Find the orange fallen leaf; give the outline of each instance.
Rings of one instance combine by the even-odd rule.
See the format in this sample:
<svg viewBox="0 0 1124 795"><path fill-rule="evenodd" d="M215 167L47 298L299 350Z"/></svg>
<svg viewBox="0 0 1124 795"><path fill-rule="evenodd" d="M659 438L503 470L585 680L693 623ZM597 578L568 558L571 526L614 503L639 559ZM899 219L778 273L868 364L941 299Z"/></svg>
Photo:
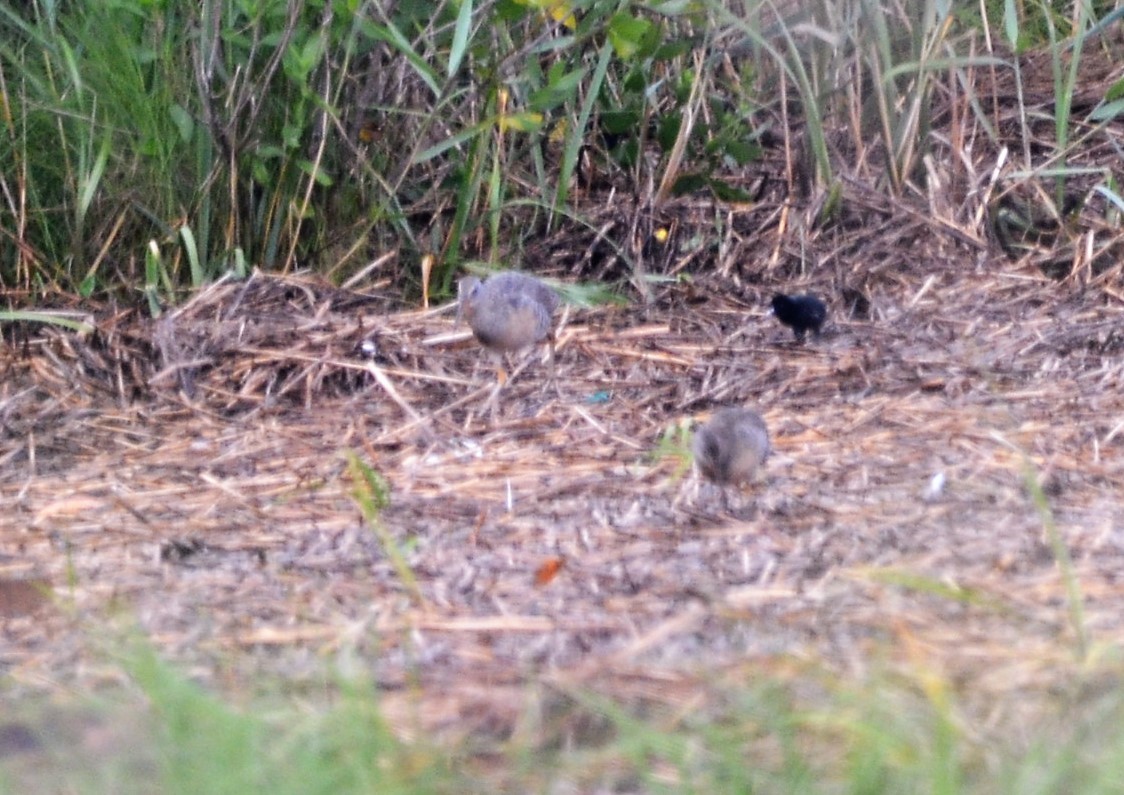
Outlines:
<svg viewBox="0 0 1124 795"><path fill-rule="evenodd" d="M535 585L541 587L550 583L564 566L564 558L560 557L552 557L543 562L536 570L534 579Z"/></svg>

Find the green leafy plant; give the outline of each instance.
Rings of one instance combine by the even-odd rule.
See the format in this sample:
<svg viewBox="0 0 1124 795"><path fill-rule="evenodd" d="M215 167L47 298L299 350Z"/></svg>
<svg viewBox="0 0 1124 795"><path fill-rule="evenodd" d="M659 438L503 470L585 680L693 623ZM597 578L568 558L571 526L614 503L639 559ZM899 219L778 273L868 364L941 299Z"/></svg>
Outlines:
<svg viewBox="0 0 1124 795"><path fill-rule="evenodd" d="M389 487L385 480L369 466L362 462L355 453L348 451L346 457L349 472L353 485L353 496L365 520L380 542L399 579L416 604L425 607L426 600L403 551L381 520L379 514L389 503Z"/></svg>

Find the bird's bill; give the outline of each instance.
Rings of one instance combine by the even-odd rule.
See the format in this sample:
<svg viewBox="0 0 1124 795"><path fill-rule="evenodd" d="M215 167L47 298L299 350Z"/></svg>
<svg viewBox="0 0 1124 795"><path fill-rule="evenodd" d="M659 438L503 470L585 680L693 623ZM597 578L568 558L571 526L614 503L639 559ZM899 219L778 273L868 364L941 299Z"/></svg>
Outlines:
<svg viewBox="0 0 1124 795"><path fill-rule="evenodd" d="M472 276L464 276L458 282L458 292L457 303L456 324L458 325L462 322L465 312L466 303L472 296L475 291L481 284L480 280L476 277Z"/></svg>

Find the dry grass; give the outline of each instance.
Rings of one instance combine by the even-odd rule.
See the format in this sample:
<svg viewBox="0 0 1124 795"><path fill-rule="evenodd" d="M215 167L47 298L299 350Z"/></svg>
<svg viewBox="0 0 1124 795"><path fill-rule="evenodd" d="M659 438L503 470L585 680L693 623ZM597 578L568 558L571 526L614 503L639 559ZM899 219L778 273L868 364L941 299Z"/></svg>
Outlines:
<svg viewBox="0 0 1124 795"><path fill-rule="evenodd" d="M402 730L511 731L526 713L526 682L536 678L694 710L716 671L720 681L787 672L801 658L860 675L869 665L926 666L958 684L993 727L1036 707L1023 693L1062 690L1079 663L1062 580L1023 480L1027 461L1042 483L1080 580L1094 653L1124 643L1124 600L1117 583L1124 560L1124 419L1124 307L1119 264L1097 266L1078 252L1065 279L1049 280L1030 257L1012 262L983 232L995 153L979 150L962 202L890 202L855 179L845 183L844 216L821 228L776 190L754 208L715 207L685 200L652 210L617 201L600 212L602 235L569 230L528 255L556 276L611 275L622 263L600 251L606 229L632 230L650 272L708 274L656 287L646 305L573 311L559 336L558 393L544 386L546 367L535 361L507 386L496 423L482 409L491 385L488 365L447 307L415 312L299 277L216 284L158 323L131 312L100 312L94 336L14 328L1 354L0 582L34 576L52 582L58 609L0 605L0 670L28 686L97 685L120 675L90 651L111 616L123 611L168 655L200 677L230 686L270 672L295 682L319 682L325 659L352 653L383 687ZM775 451L759 484L728 517L713 492L682 476L678 459L652 456L666 430L717 404L754 405L770 425ZM393 500L382 518L406 553L423 597L412 598L350 497L344 450L354 450L389 481ZM771 292L781 288L827 296L833 313L823 339L801 346L764 313ZM664 251L644 231L663 224L674 229ZM722 221L723 239L705 242L716 217Z"/></svg>

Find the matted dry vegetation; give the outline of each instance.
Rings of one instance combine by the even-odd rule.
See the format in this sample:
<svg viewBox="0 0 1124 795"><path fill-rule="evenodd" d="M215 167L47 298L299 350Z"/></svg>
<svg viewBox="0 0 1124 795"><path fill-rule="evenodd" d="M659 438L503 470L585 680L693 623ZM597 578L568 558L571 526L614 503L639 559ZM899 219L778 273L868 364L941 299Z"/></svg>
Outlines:
<svg viewBox="0 0 1124 795"><path fill-rule="evenodd" d="M1049 279L1032 256L1013 261L981 230L1002 183L993 172L997 153L979 148L955 195L897 203L864 188L860 173L845 181L843 217L823 228L779 186L752 209L681 199L653 212L618 199L595 214L594 232L569 229L529 253L525 267L568 281L615 267L600 247L609 229L660 272L696 276L657 284L647 304L571 310L559 334L556 388L546 385L546 365L534 360L506 387L497 420L483 410L493 374L449 306L417 311L301 278L264 276L214 285L157 322L131 310L97 312L92 336L20 327L7 333L0 385L0 580L0 671L29 686L97 685L120 675L103 654L104 623L121 614L197 677L230 686L265 674L314 685L334 655L371 673L403 728L510 731L526 713L527 682L536 679L695 709L708 682L737 682L808 659L860 674L869 665L928 666L979 696L981 714L1034 708L1019 692L1063 687L1077 655L1062 577L1024 479L1028 469L1041 482L1079 578L1093 651L1124 644L1124 455L1124 328L1119 255L1092 256L1079 235L1105 213L1093 200L1068 252L1073 264L1064 279ZM756 406L771 428L775 450L759 483L724 512L714 490L697 487L678 456L656 454L666 433L718 404ZM387 479L392 500L381 519L405 552L419 590L404 583L352 500L346 450L353 450ZM827 296L833 314L823 337L800 346L764 312L770 293L779 288ZM59 606L28 612L35 599L9 581L26 576L50 582ZM777 178L786 168L782 151L759 166ZM648 233L660 225L674 230L663 251ZM718 218L724 234L707 240Z"/></svg>

